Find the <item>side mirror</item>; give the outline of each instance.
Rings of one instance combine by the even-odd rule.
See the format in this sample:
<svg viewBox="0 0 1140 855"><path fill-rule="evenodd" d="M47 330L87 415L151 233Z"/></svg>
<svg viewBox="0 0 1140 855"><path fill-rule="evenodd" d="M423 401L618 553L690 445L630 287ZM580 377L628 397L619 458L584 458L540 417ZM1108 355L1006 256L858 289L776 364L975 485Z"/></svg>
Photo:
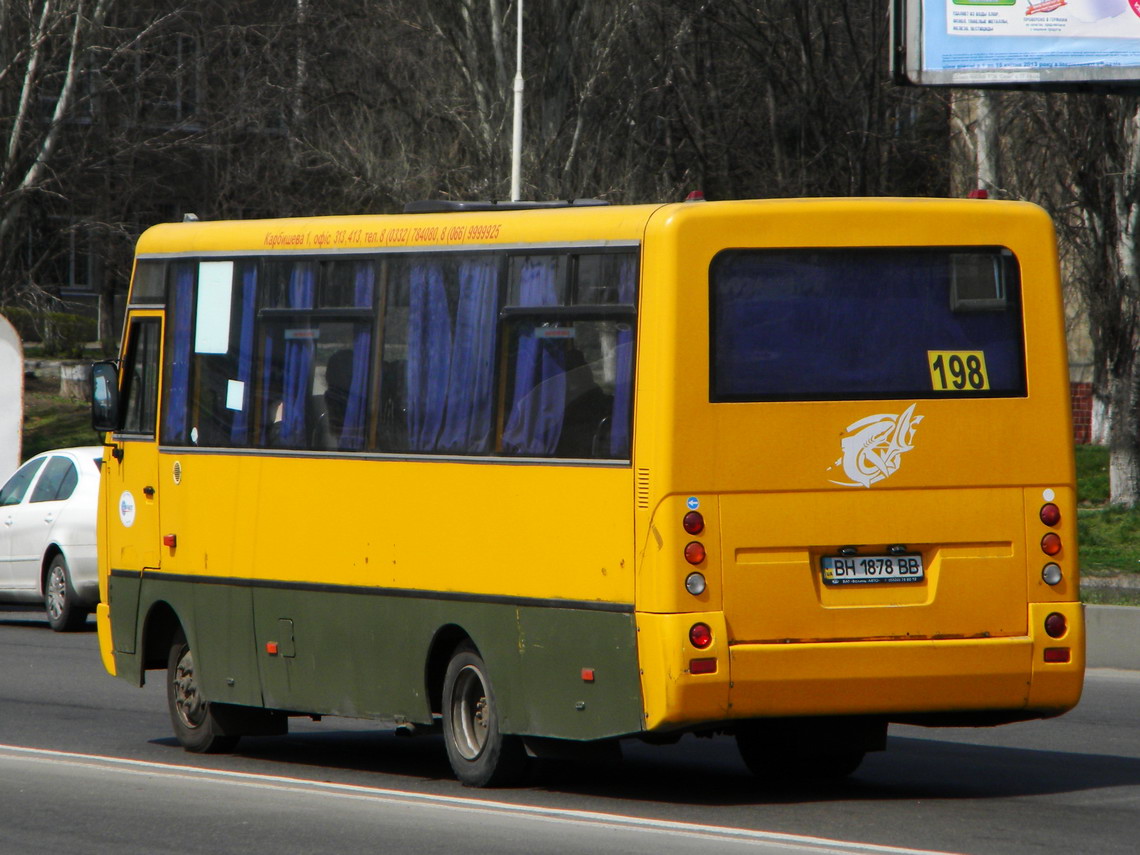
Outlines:
<svg viewBox="0 0 1140 855"><path fill-rule="evenodd" d="M92 386L91 401L92 423L94 430L102 432L115 432L121 427L121 418L119 402L118 370L114 362L100 362L92 365L91 378Z"/></svg>

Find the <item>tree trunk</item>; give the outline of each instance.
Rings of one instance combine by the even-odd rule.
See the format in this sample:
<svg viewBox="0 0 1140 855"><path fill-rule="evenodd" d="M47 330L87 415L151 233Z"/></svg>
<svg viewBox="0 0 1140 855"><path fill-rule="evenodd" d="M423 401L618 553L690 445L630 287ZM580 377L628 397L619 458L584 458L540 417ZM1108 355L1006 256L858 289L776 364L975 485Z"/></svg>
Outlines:
<svg viewBox="0 0 1140 855"><path fill-rule="evenodd" d="M1138 398L1136 382L1137 350L1133 347L1111 365L1107 382L1107 406L1108 412L1110 505L1121 507L1135 507L1140 499L1140 440L1137 414Z"/></svg>

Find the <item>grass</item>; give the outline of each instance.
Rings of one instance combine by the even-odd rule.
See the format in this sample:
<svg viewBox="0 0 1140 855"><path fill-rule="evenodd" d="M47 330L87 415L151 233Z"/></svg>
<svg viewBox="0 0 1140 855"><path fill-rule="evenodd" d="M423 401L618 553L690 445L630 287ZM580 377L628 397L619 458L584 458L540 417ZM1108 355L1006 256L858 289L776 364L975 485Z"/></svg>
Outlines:
<svg viewBox="0 0 1140 855"><path fill-rule="evenodd" d="M1091 587L1084 585L1081 592L1081 600L1087 604L1098 605L1115 605L1140 606L1140 589L1108 587Z"/></svg>
<svg viewBox="0 0 1140 855"><path fill-rule="evenodd" d="M48 379L36 376L26 378L24 392L25 414L23 430L22 459L26 459L42 451L54 448L97 444L101 444L101 436L91 428L90 404L84 400L77 400L59 395L59 382L57 378Z"/></svg>
<svg viewBox="0 0 1140 855"><path fill-rule="evenodd" d="M1124 509L1109 506L1108 452L1106 448L1093 446L1077 446L1076 453L1078 488L1078 530L1082 571L1092 575L1140 574L1140 509Z"/></svg>
<svg viewBox="0 0 1140 855"><path fill-rule="evenodd" d="M1108 506L1109 488L1107 448L1093 446L1077 446L1076 451L1078 490L1078 532L1082 573L1089 577L1135 577L1140 584L1140 509L1127 510ZM23 448L24 459L46 449L75 445L99 444L101 437L90 427L90 412L88 402L60 396L58 379L28 378L25 383L25 414ZM1097 587L1085 586L1082 595L1086 602L1140 605L1140 588L1117 586Z"/></svg>
<svg viewBox="0 0 1140 855"><path fill-rule="evenodd" d="M1078 510L1078 531L1081 565L1083 571L1092 575L1140 574L1140 511L1106 506L1101 507L1083 507Z"/></svg>
<svg viewBox="0 0 1140 855"><path fill-rule="evenodd" d="M1083 506L1102 506L1109 500L1108 448L1102 446L1078 445L1075 449L1078 489L1078 502Z"/></svg>

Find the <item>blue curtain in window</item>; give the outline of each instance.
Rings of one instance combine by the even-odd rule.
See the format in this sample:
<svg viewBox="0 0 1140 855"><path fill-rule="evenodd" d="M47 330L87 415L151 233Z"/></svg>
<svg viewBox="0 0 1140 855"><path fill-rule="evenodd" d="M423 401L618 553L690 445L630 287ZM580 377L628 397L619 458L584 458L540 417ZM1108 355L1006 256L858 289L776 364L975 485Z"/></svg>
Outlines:
<svg viewBox="0 0 1140 855"><path fill-rule="evenodd" d="M459 294L449 376L445 419L437 450L470 453L486 452L491 446L494 368L498 307L497 262L494 258L463 262L459 269Z"/></svg>
<svg viewBox="0 0 1140 855"><path fill-rule="evenodd" d="M287 447L304 447L310 444L307 432L307 418L314 354L314 340L306 335L307 330L296 329L286 334L284 375L283 416L281 427L281 444ZM315 268L313 264L299 263L291 271L289 286L289 307L297 309L312 309L314 304L315 280Z"/></svg>
<svg viewBox="0 0 1140 855"><path fill-rule="evenodd" d="M414 451L434 451L443 422L447 399L447 386L451 361L451 321L443 273L439 265L423 263L412 267L409 280L410 294L408 337L408 357L406 367L407 395L407 428L409 448Z"/></svg>
<svg viewBox="0 0 1140 855"><path fill-rule="evenodd" d="M542 338L542 324L520 331L515 364L515 379L509 416L503 434L503 449L510 453L547 457L555 452L561 432L565 407L565 340ZM526 263L521 272L520 306L555 306L558 302L555 284L556 269L552 261L534 258Z"/></svg>
<svg viewBox="0 0 1140 855"><path fill-rule="evenodd" d="M248 442L249 418L252 400L252 376L254 356L254 323L256 315L256 297L257 269L255 265L249 264L243 270L241 278L241 313L239 343L237 358L237 378L243 389L241 410L236 411L231 429L231 441L234 445L243 446Z"/></svg>
<svg viewBox="0 0 1140 855"><path fill-rule="evenodd" d="M352 373L345 413L344 421L339 440L339 449L358 450L364 447L364 438L367 413L367 386L369 369L371 334L370 328L364 324L357 324L354 331ZM356 265L354 277L354 305L359 308L368 308L372 307L375 281L375 267L370 262L362 262Z"/></svg>
<svg viewBox="0 0 1140 855"><path fill-rule="evenodd" d="M618 329L616 348L615 385L610 440L610 456L620 458L629 456L633 381L634 331L631 326L624 325ZM620 303L633 305L635 301L636 275L636 258L627 258L622 261L619 268L618 297Z"/></svg>
<svg viewBox="0 0 1140 855"><path fill-rule="evenodd" d="M195 270L193 265L180 265L175 269L173 298L174 308L171 366L162 436L164 442L181 443L187 442L187 414L189 387Z"/></svg>

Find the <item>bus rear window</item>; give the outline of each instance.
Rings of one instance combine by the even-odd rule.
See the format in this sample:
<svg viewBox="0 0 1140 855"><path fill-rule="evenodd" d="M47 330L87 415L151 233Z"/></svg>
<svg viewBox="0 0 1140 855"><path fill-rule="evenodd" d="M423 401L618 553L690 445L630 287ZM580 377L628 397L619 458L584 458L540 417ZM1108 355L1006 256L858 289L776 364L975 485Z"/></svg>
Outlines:
<svg viewBox="0 0 1140 855"><path fill-rule="evenodd" d="M1026 394L1018 263L1010 250L997 247L731 250L718 253L711 266L711 400L716 401L767 401L1022 396Z"/></svg>

